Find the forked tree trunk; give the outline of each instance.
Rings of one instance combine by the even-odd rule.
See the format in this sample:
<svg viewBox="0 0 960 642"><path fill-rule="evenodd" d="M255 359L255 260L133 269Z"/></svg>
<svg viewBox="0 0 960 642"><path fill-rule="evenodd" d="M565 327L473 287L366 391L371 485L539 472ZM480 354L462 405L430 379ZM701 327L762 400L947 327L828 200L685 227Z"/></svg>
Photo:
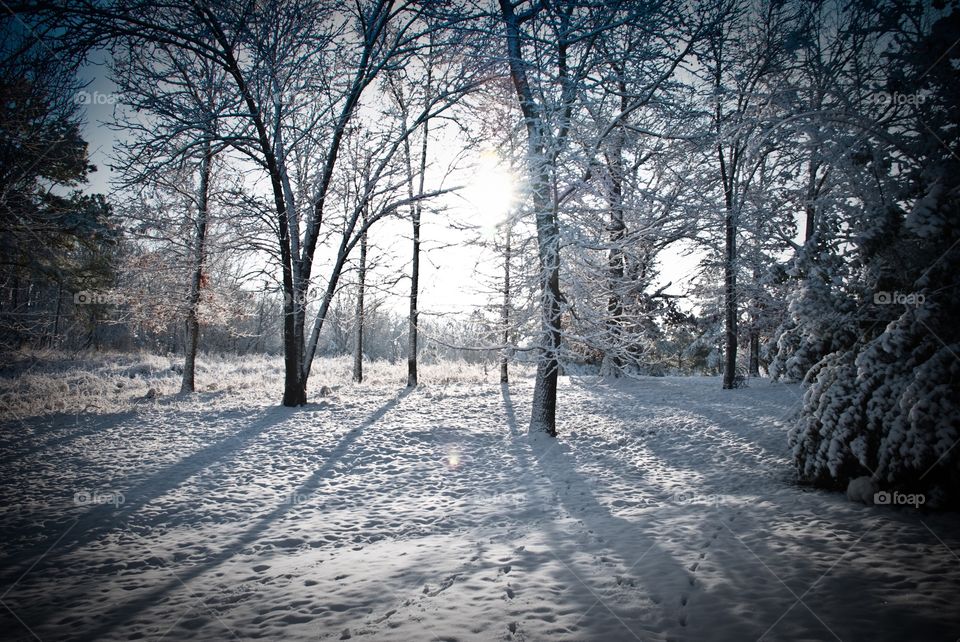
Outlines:
<svg viewBox="0 0 960 642"><path fill-rule="evenodd" d="M210 142L205 142L200 165L200 178L197 213L192 261L191 281L186 318L185 358L181 386L181 393L195 392L195 367L199 336L199 305L205 256L205 243L209 213L209 195L213 156Z"/></svg>

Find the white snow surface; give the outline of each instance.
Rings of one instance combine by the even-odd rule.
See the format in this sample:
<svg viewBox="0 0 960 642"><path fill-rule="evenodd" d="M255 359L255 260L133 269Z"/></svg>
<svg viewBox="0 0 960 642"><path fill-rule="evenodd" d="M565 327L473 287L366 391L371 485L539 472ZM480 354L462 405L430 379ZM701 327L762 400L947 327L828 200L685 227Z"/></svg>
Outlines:
<svg viewBox="0 0 960 642"><path fill-rule="evenodd" d="M13 640L247 640L956 640L960 634L959 516L902 507L866 506L795 484L785 436L800 401L800 387L752 380L749 388L723 392L716 378L663 377L621 381L561 378L557 439L526 435L532 382L428 385L409 391L390 385L339 386L332 395L297 410L260 404L245 410L186 408L157 401L119 413L41 416L2 424L0 481L2 561L1 637Z"/></svg>

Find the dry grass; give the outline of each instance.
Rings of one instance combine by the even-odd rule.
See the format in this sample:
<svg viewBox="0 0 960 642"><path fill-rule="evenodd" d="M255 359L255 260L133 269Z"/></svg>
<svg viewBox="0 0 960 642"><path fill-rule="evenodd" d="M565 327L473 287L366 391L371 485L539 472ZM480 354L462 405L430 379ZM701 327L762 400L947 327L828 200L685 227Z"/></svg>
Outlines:
<svg viewBox="0 0 960 642"><path fill-rule="evenodd" d="M282 358L259 355L229 356L203 354L198 356L194 395L180 395L182 355L164 356L146 353L85 352L76 354L47 350L30 350L5 354L0 372L0 422L58 413L107 413L120 412L146 404L172 404L192 406L245 407L277 404L282 396L283 376ZM499 371L495 364L471 364L460 360L421 364L419 374L421 386L442 386L454 383L498 383ZM316 400L323 385L333 389L352 384L352 359L348 357L315 359L307 399ZM406 384L406 362L377 361L364 363L364 386L398 387ZM511 366L514 376L530 376L529 368Z"/></svg>

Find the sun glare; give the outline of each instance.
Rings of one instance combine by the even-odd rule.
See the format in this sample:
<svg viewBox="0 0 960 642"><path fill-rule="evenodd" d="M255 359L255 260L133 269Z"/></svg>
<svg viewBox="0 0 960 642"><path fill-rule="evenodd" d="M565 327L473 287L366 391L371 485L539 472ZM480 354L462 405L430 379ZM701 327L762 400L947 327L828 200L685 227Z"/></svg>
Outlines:
<svg viewBox="0 0 960 642"><path fill-rule="evenodd" d="M500 224L507 216L515 205L516 195L515 180L511 172L505 168L495 154L485 153L480 158L473 171L468 184L465 196L477 216L482 226L491 228Z"/></svg>

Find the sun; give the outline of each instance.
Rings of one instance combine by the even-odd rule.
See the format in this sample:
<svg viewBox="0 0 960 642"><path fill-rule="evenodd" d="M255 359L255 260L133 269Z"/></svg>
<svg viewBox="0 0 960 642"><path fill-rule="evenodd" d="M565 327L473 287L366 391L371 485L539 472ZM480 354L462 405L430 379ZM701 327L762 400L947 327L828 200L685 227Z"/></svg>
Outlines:
<svg viewBox="0 0 960 642"><path fill-rule="evenodd" d="M471 172L464 196L483 227L494 227L501 224L516 204L516 182L512 173L495 153L487 152L480 155Z"/></svg>

